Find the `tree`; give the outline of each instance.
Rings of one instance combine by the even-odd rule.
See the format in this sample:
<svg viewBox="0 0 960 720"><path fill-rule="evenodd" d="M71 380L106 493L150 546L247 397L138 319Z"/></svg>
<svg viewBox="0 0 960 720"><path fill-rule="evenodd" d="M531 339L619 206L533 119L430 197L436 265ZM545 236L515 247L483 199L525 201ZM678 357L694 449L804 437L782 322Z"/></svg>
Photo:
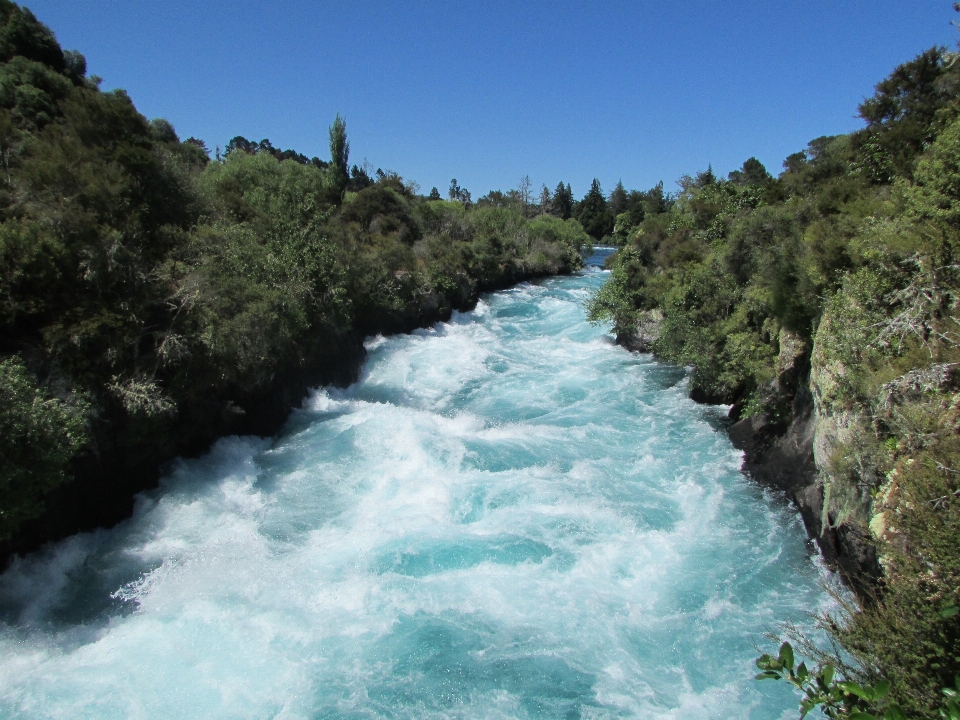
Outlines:
<svg viewBox="0 0 960 720"><path fill-rule="evenodd" d="M960 83L957 66L951 54L943 48L935 47L920 54L913 60L898 66L891 75L877 85L875 95L859 105L860 116L868 123L868 127L852 135L853 144L861 156L860 165L867 169L871 179L878 183L887 183L896 175L909 175L915 159L933 140L943 125L955 116L955 112L945 113L939 111L954 102Z"/></svg>
<svg viewBox="0 0 960 720"><path fill-rule="evenodd" d="M573 200L572 193L569 183L565 186L563 182L560 182L555 190L552 205L552 214L564 220L569 219L573 213Z"/></svg>
<svg viewBox="0 0 960 720"><path fill-rule="evenodd" d="M618 181L617 185L611 193L609 201L611 213L615 216L627 211L629 203L627 194L621 181Z"/></svg>
<svg viewBox="0 0 960 720"><path fill-rule="evenodd" d="M753 156L743 163L741 169L730 172L727 178L732 182L738 185L743 186L756 185L765 186L771 182L773 178L762 163Z"/></svg>
<svg viewBox="0 0 960 720"><path fill-rule="evenodd" d="M226 157L232 153L237 151L251 154L255 154L259 149L258 143L249 140L242 136L236 136L229 141L224 149L223 156Z"/></svg>
<svg viewBox="0 0 960 720"><path fill-rule="evenodd" d="M717 179L712 169L712 165L708 165L707 171L698 172L695 179L695 185L699 188L703 188L716 183Z"/></svg>
<svg viewBox="0 0 960 720"><path fill-rule="evenodd" d="M960 121L955 121L943 132L919 160L914 176L914 184L905 188L912 214L925 220L932 220L955 229L960 227Z"/></svg>
<svg viewBox="0 0 960 720"><path fill-rule="evenodd" d="M471 200L471 195L469 191L459 186L455 178L451 180L448 194L451 200L462 202L465 205L470 204Z"/></svg>
<svg viewBox="0 0 960 720"><path fill-rule="evenodd" d="M550 191L545 184L543 185L540 194L539 201L540 213L545 215L551 213L552 209L552 197Z"/></svg>
<svg viewBox="0 0 960 720"><path fill-rule="evenodd" d="M365 168L353 165L351 169L350 180L348 184L348 190L356 192L374 184L374 180L370 177Z"/></svg>
<svg viewBox="0 0 960 720"><path fill-rule="evenodd" d="M349 144L347 140L345 119L338 114L329 129L329 141L331 157L330 169L333 176L334 184L341 201L346 190L349 179Z"/></svg>
<svg viewBox="0 0 960 720"><path fill-rule="evenodd" d="M17 55L48 66L59 72L64 72L69 69L66 58L54 35L47 26L39 22L29 9L17 7L14 3L5 0L0 7L0 22L2 26L0 33L0 61L7 62Z"/></svg>
<svg viewBox="0 0 960 720"><path fill-rule="evenodd" d="M599 181L595 178L592 182L591 187L581 203L577 217L584 229L595 241L599 241L606 235L610 234L613 229L613 217L608 210L607 202L602 192Z"/></svg>
<svg viewBox="0 0 960 720"><path fill-rule="evenodd" d="M429 200L440 200L441 198L438 188L432 187L428 197Z"/></svg>
<svg viewBox="0 0 960 720"><path fill-rule="evenodd" d="M157 118L150 121L150 129L152 137L155 141L163 143L178 143L179 139L173 126L170 122L162 118Z"/></svg>
<svg viewBox="0 0 960 720"><path fill-rule="evenodd" d="M521 202L523 215L527 216L532 197L531 192L532 183L529 175L525 175L519 180L518 189L518 194Z"/></svg>
<svg viewBox="0 0 960 720"><path fill-rule="evenodd" d="M511 207L519 207L523 213L524 204L519 190L512 189L504 193L498 190L492 190L486 195L478 199L477 204L479 206L504 208Z"/></svg>
<svg viewBox="0 0 960 720"><path fill-rule="evenodd" d="M7 540L23 522L39 515L43 507L43 498L50 490L70 479L70 460L81 450L87 439L87 429L84 414L87 406L79 401L73 406L47 395L37 384L18 356L0 360L0 540Z"/></svg>
<svg viewBox="0 0 960 720"><path fill-rule="evenodd" d="M660 181L657 185L644 193L640 193L641 197L640 204L642 208L635 210L631 210L632 214L639 217L637 224L647 215L657 215L669 211L671 200L664 191L663 181Z"/></svg>

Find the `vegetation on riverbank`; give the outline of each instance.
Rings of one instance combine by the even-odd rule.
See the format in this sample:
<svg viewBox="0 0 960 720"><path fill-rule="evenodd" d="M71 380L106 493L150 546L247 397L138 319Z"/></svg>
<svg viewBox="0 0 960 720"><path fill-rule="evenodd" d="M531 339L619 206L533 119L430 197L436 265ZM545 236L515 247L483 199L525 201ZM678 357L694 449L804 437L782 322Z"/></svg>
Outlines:
<svg viewBox="0 0 960 720"><path fill-rule="evenodd" d="M693 367L691 387L699 398L733 404L732 418L762 415L784 427L789 421L797 388L781 383L778 365L786 353L809 366L818 424L814 446L823 492L823 524L853 528L878 546L884 573L880 583L847 617L824 621L844 652L857 661L849 679L873 686L883 677L890 681L890 698L911 717L936 718L946 699L941 692L960 672L960 617L945 610L960 603L960 392L960 105L960 64L955 53L935 47L897 68L859 108L866 127L848 135L818 138L784 161L784 171L774 179L755 158L723 180L709 170L680 179L680 191L655 209L648 203L641 218L617 217L617 237L623 246L610 261L611 279L589 304L592 319L612 322L620 336L643 334L659 358Z"/></svg>
<svg viewBox="0 0 960 720"><path fill-rule="evenodd" d="M700 397L733 404L733 417L765 415L785 425L798 388L782 381L784 357L808 370L820 425L815 449L822 474L824 525L854 527L878 546L885 574L871 596L843 617L823 620L846 655L821 658L864 687L879 688L911 717L937 717L960 669L960 311L960 65L955 54L936 47L898 68L859 109L867 127L849 135L819 138L787 159L777 178L752 157L724 180L708 170L680 179L680 193L626 191L620 184L606 197L596 181L580 203L564 183L534 199L529 187L473 198L453 180L447 201L435 189L427 197L397 174L350 167L345 121L338 117L329 130L329 162L238 137L212 159L203 141L179 138L169 122L142 118L123 91L101 92L79 53L62 51L50 31L12 2L0 0L0 542L43 513L49 494L76 479L158 462L192 446L184 438L236 427L249 399L279 391L281 378L339 358L366 333L402 331L469 305L478 292L532 277L576 270L584 246L607 237L622 247L611 263L612 279L590 304L593 320L612 320L619 335L642 332L663 359L694 367L691 386ZM86 504L103 499L79 487Z"/></svg>
<svg viewBox="0 0 960 720"><path fill-rule="evenodd" d="M591 241L576 220L537 214L525 205L488 206L426 198L396 173L350 168L345 122L338 116L330 129L330 162L238 137L213 159L201 140L181 140L169 122L141 117L124 91L101 92L79 53L62 51L51 32L27 10L0 0L0 400L0 541L11 539L25 522L41 513L48 493L83 469L86 476L119 474L190 449L219 428L236 431L246 400L283 391L281 378L336 360L370 333L400 331L448 317L452 309L467 307L480 291L543 275L570 272L582 266L580 251ZM107 502L80 487L70 499L71 504Z"/></svg>

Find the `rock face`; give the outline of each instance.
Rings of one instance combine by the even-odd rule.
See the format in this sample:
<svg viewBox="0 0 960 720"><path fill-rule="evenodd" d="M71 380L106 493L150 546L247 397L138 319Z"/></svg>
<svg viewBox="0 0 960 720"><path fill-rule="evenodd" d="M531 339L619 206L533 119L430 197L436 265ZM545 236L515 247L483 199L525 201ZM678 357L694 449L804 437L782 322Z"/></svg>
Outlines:
<svg viewBox="0 0 960 720"><path fill-rule="evenodd" d="M861 599L868 599L881 573L876 552L868 530L853 524L836 523L824 515L824 486L822 474L828 466L831 451L842 441L846 419L820 412L811 383L810 348L804 340L787 330L781 330L779 338L780 351L776 364L776 377L761 390L765 406L773 410L737 421L729 428L729 436L735 447L744 451L743 471L760 483L781 490L799 510L809 536L815 540L826 562L840 573Z"/></svg>
<svg viewBox="0 0 960 720"><path fill-rule="evenodd" d="M792 418L786 426L767 415L756 415L736 422L729 430L731 442L744 452L743 470L760 483L783 491L799 511L809 536L815 540L825 561L842 575L849 585L861 599L868 599L881 573L876 550L868 533L856 525L843 523L834 525L824 515L824 488L814 451L815 440L831 431L823 426L831 424L831 420L818 417L808 382L802 382L793 401Z"/></svg>
<svg viewBox="0 0 960 720"><path fill-rule="evenodd" d="M616 343L634 352L645 353L651 352L654 343L659 337L659 327L664 315L660 309L653 309L641 313L634 326L623 332L617 332Z"/></svg>

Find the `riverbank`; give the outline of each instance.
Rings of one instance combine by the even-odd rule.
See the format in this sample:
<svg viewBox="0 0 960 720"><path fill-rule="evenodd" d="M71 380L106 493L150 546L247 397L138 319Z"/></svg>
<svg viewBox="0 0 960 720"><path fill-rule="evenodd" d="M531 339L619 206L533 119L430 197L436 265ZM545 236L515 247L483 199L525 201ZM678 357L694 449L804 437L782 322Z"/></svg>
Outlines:
<svg viewBox="0 0 960 720"><path fill-rule="evenodd" d="M368 335L355 332L338 334L333 340L307 348L300 362L279 369L269 383L249 393L233 386L185 408L157 437L133 438L141 429L120 417L100 416L92 419L93 450L75 459L71 481L47 494L45 513L27 522L13 538L0 544L0 568L5 568L13 555L33 552L44 544L101 527L108 528L131 516L136 494L155 488L167 463L179 457L195 457L205 453L216 439L229 435L273 436L283 426L291 411L299 407L312 388L323 386L345 387L358 380L366 355L363 342ZM489 282L466 281L451 298L436 293L398 315L381 318L381 325L366 328L370 336L401 334L450 320L453 311L466 312L473 309L483 293L505 289L526 281L551 276L547 273L513 268Z"/></svg>
<svg viewBox="0 0 960 720"><path fill-rule="evenodd" d="M810 352L794 343L782 342L780 355L777 359L777 376L767 389L768 394L786 396L789 400L787 413L768 410L740 419L742 407L731 406L728 434L732 444L744 453L742 471L757 482L784 493L801 517L809 538L814 542L827 565L840 576L862 601L870 602L882 573L874 539L853 524L834 524L824 516L824 489L814 451L819 421L810 382ZM658 321L662 319L662 313L648 312L638 320L636 329L616 335L616 342L632 352L649 353L658 334ZM690 398L703 404L716 404L719 400L695 389Z"/></svg>
<svg viewBox="0 0 960 720"><path fill-rule="evenodd" d="M611 343L606 328L585 323L583 301L608 275L590 269L483 295L475 310L411 334L369 339L362 378L346 389L317 389L275 437L226 437L201 458L174 462L158 490L142 494L133 517L108 531L84 533L20 559L0 580L0 716L127 715L192 719L246 716L451 718L634 717L652 720L766 720L787 714L796 703L788 685L756 682L748 670L763 632L784 614L809 627L805 609L830 606L818 581L825 576L790 508L739 473L740 454L716 428L719 413L688 401L683 369L625 352Z"/></svg>

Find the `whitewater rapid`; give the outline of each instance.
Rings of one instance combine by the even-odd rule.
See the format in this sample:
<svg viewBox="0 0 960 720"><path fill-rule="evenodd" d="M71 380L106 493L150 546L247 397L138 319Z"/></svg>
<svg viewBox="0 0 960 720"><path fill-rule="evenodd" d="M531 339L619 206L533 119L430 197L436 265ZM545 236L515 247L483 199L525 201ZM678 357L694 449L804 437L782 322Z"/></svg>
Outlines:
<svg viewBox="0 0 960 720"><path fill-rule="evenodd" d="M15 562L0 579L0 718L642 718L713 719L796 717L797 699L786 687L753 681L755 646L781 620L809 623L805 613L828 606L819 582L824 578L792 509L739 474L741 458L722 431L722 409L696 405L687 398L685 372L615 347L605 329L586 324L583 302L607 275L594 266L578 276L548 280L484 297L475 310L411 335L370 340L363 378L347 390L317 389L275 439L233 437L220 440L204 458L177 461L156 490L139 496L134 516L114 529L78 535Z"/></svg>

